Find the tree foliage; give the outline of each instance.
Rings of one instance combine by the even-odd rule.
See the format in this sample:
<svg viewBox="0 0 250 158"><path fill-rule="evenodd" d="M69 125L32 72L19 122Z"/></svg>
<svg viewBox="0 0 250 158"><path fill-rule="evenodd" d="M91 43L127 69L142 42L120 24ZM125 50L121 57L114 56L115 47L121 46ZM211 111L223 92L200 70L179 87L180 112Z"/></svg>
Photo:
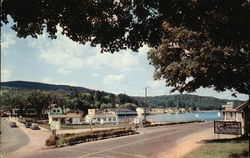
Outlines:
<svg viewBox="0 0 250 158"><path fill-rule="evenodd" d="M46 30L50 37L55 40L59 25L62 29L62 33L72 40L84 44L89 41L93 47L100 43L102 51L108 51L113 52L128 48L136 51L145 44L155 49L149 53L149 59L151 64L155 66L156 70L155 79L163 78L166 79L166 85L176 87L173 90L192 92L201 87L214 87L215 90L220 91L228 89L247 94L249 91L249 72L249 30L250 26L249 19L249 8L250 2L247 0L160 0L156 1L148 0L85 0L87 1L77 0L72 1L64 0L38 0L34 1L24 0L2 0L1 24L8 23L8 14L13 19L14 23L12 29L16 31L18 37L26 38L27 36L31 36L35 38Z"/></svg>
<svg viewBox="0 0 250 158"><path fill-rule="evenodd" d="M0 95L1 98L0 103L0 108L7 111L12 112L12 109L16 108L21 109L20 113L17 115L22 115L22 110L35 109L39 117L43 117L41 112L48 109L51 104L56 104L60 106L65 112L83 112L87 115L88 109L94 108L98 109L115 108L115 103L121 106L117 101L118 95L113 94L102 91L95 91L91 92L83 91L79 91L76 89L72 88L66 91L65 90L49 91L33 89L34 90L29 90L17 88L13 88L1 86L2 93ZM121 95L127 98L121 103L135 102L136 104L136 100L126 95Z"/></svg>
<svg viewBox="0 0 250 158"><path fill-rule="evenodd" d="M166 85L175 87L172 91L177 90L181 92L185 91L192 92L201 87L213 87L216 91L234 90L240 93L248 94L249 90L249 48L248 46L249 42L245 41L234 41L232 40L227 43L219 45L216 42L212 41L207 33L197 32L181 27L171 27L166 22L164 26L165 30L165 36L162 41L162 45L158 49L153 49L148 53L148 57L151 64L155 66L155 79L166 79Z"/></svg>

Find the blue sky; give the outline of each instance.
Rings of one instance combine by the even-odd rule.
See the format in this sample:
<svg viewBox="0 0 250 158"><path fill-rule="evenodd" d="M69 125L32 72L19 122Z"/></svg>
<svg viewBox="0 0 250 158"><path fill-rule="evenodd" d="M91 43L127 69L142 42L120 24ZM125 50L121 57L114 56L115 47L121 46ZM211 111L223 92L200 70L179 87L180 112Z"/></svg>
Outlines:
<svg viewBox="0 0 250 158"><path fill-rule="evenodd" d="M125 93L132 96L144 96L145 87L149 87L148 92L148 96L164 95L177 94L179 93L170 93L171 87L165 87L164 81L154 81L153 79L154 67L148 64L147 55L149 48L145 46L139 49L139 52L133 52L130 50L124 50L113 54L109 53L100 53L100 47L91 47L88 43L84 45L79 44L58 33L58 38L54 40L47 38L48 34L44 34L37 39L30 38L22 39L16 37L16 33L10 29L10 25L4 25L1 30L1 81L7 81L20 80L40 82L46 83L79 86L97 90L101 90L117 94L121 93ZM237 98L232 97L229 91L219 93L211 89L199 88L195 94L205 96L211 96L226 99L237 99L244 100L249 99L247 95L238 94Z"/></svg>

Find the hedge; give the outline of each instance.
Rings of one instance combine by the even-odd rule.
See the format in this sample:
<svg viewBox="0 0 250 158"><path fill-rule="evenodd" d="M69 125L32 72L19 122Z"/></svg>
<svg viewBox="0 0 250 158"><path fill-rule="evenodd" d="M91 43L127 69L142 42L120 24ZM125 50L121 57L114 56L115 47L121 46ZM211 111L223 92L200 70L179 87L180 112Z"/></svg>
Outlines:
<svg viewBox="0 0 250 158"><path fill-rule="evenodd" d="M55 141L59 140L60 139L55 139L50 138L46 140L46 144L47 146L58 145L67 145L65 146L72 145L86 142L99 140L104 139L129 135L136 134L135 130L122 128L123 129L100 130L91 132L84 132L75 134L69 133L57 135L57 138L59 138L63 140L59 142L53 142L54 139ZM53 143L50 143L51 142Z"/></svg>
<svg viewBox="0 0 250 158"><path fill-rule="evenodd" d="M163 123L149 124L143 125L143 127L149 127L164 126L169 125L184 124L190 123L201 122L205 122L203 121L182 121L178 122L169 122Z"/></svg>

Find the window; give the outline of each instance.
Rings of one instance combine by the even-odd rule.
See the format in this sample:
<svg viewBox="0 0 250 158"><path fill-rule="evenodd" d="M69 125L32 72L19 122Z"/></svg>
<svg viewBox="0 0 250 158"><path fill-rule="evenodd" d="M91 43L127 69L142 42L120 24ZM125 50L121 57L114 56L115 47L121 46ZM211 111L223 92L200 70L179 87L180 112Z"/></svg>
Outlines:
<svg viewBox="0 0 250 158"><path fill-rule="evenodd" d="M116 118L113 118L113 121L116 121Z"/></svg>
<svg viewBox="0 0 250 158"><path fill-rule="evenodd" d="M60 111L58 108L57 112L59 113Z"/></svg>
<svg viewBox="0 0 250 158"><path fill-rule="evenodd" d="M56 110L54 108L53 112L56 113Z"/></svg>
<svg viewBox="0 0 250 158"><path fill-rule="evenodd" d="M108 121L112 121L111 118L108 118Z"/></svg>
<svg viewBox="0 0 250 158"><path fill-rule="evenodd" d="M102 119L98 118L97 117L97 121L100 121Z"/></svg>
<svg viewBox="0 0 250 158"><path fill-rule="evenodd" d="M104 121L106 121L106 118L103 118Z"/></svg>

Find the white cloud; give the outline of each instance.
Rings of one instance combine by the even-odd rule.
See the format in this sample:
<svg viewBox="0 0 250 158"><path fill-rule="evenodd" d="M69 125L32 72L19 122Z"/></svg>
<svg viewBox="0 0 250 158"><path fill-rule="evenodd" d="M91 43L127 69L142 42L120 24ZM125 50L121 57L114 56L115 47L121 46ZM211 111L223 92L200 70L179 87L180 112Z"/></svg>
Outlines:
<svg viewBox="0 0 250 158"><path fill-rule="evenodd" d="M91 76L95 77L99 77L100 75L97 73L92 73Z"/></svg>
<svg viewBox="0 0 250 158"><path fill-rule="evenodd" d="M59 68L58 71L59 74L66 75L70 73L71 73L73 72L64 68Z"/></svg>
<svg viewBox="0 0 250 158"><path fill-rule="evenodd" d="M103 82L105 85L113 84L117 84L117 82L119 82L123 80L124 78L124 74L117 75L111 74L112 75L108 75L104 77Z"/></svg>
<svg viewBox="0 0 250 158"><path fill-rule="evenodd" d="M41 80L43 81L41 82L46 83L52 83L51 80L52 79L48 76L47 76Z"/></svg>
<svg viewBox="0 0 250 158"><path fill-rule="evenodd" d="M3 48L7 48L15 44L16 44L15 38L16 37L12 34L3 33L2 37L3 41L1 43L1 47Z"/></svg>
<svg viewBox="0 0 250 158"><path fill-rule="evenodd" d="M58 34L57 40L48 40L45 35L39 36L39 38L35 40L31 40L29 43L29 47L37 48L39 51L39 57L48 63L68 70L83 69L83 68L100 69L105 68L118 70L123 71L127 71L139 65L140 55L129 50L123 50L119 52L112 54L108 52L100 53L100 46L98 45L95 47L91 47L89 43L87 43L84 45L74 42L66 37Z"/></svg>
<svg viewBox="0 0 250 158"><path fill-rule="evenodd" d="M151 49L146 45L142 46L144 47L139 48L139 50L138 51L140 56L144 56L147 57L147 52Z"/></svg>
<svg viewBox="0 0 250 158"><path fill-rule="evenodd" d="M2 69L1 72L1 81L9 81L11 76L11 71L7 69Z"/></svg>

